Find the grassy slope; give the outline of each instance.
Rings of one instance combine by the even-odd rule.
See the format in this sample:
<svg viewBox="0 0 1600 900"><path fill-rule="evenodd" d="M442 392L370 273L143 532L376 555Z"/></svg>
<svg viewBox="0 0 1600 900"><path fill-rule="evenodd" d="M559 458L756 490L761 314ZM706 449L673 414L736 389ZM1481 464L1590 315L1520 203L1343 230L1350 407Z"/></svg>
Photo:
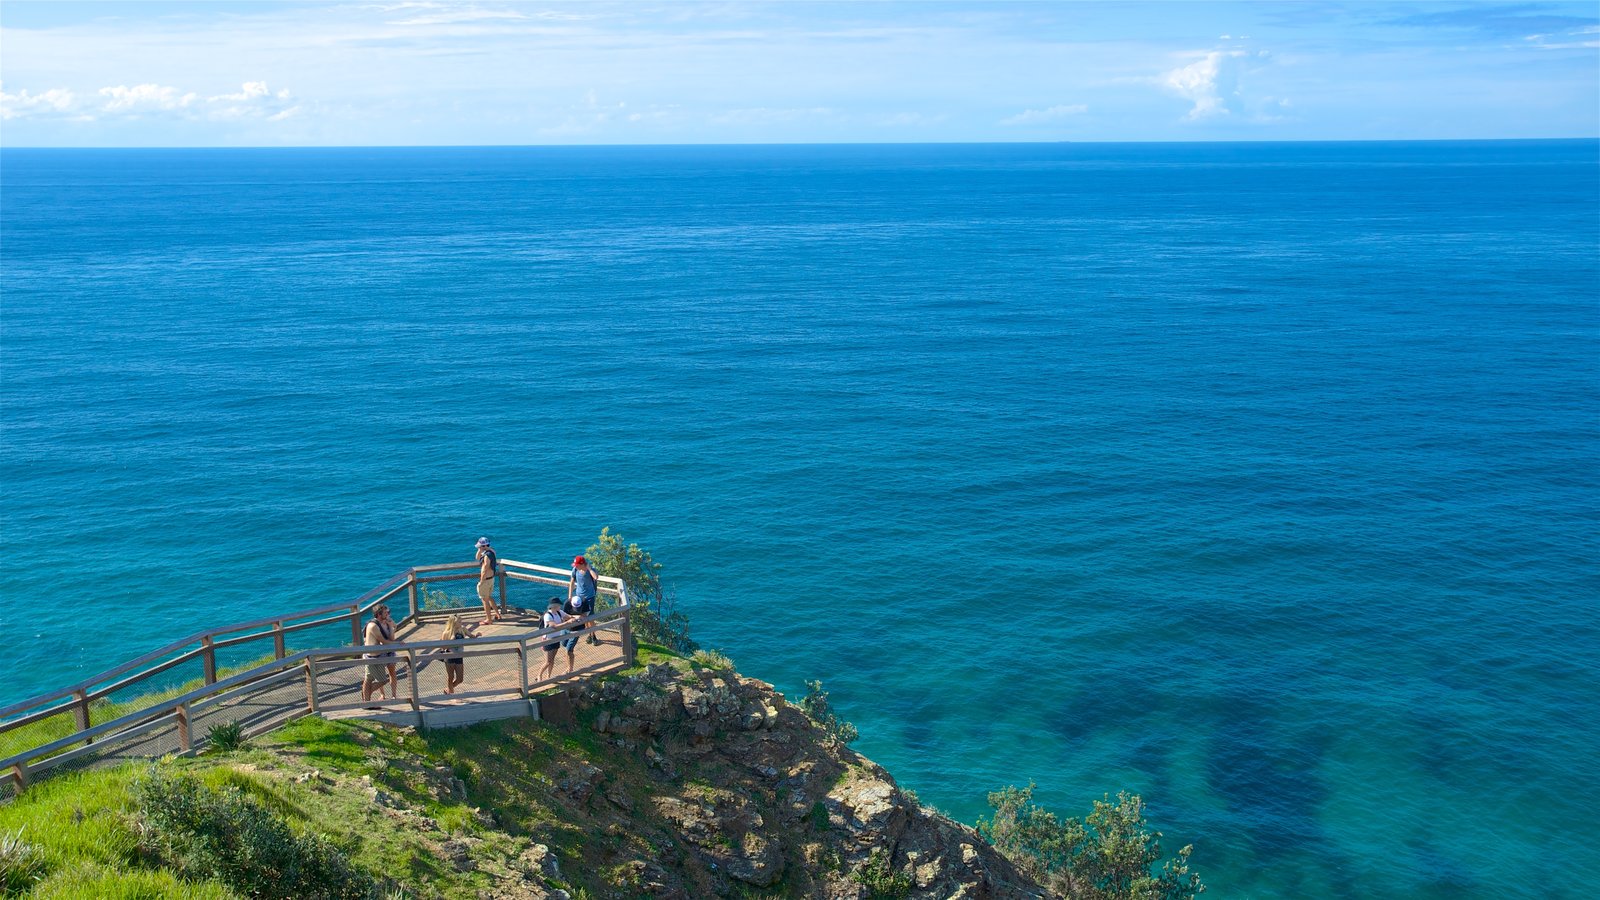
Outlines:
<svg viewBox="0 0 1600 900"><path fill-rule="evenodd" d="M264 803L298 828L320 833L341 848L358 866L405 887L405 896L474 898L501 879L534 877L583 897L627 888L632 875L606 860L673 855L648 828L618 828L615 809L595 816L560 797L556 782L585 763L599 768L646 813L651 782L637 757L610 749L587 727L565 730L523 719L418 733L365 723L338 723L306 717L259 741L254 749L158 763L194 775L212 787L234 786ZM43 853L45 874L24 897L219 898L235 896L223 884L187 882L138 851L137 819L127 787L144 769L143 764L64 775L41 783L0 809L0 834L19 834ZM562 881L530 873L522 854L536 842L546 844L559 859ZM644 649L639 664L668 661L685 668L689 662ZM465 800L440 787L452 774L466 784ZM372 800L373 788L393 796L388 809ZM690 778L685 791L711 787ZM452 863L452 856L471 858L468 867ZM499 820L479 810L496 810Z"/></svg>

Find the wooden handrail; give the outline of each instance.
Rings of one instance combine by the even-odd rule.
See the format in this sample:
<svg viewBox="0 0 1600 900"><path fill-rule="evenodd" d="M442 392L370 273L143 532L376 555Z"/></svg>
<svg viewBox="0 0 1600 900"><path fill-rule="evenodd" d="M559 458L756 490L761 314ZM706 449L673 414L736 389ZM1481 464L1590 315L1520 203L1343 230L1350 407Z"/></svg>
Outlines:
<svg viewBox="0 0 1600 900"><path fill-rule="evenodd" d="M316 660L359 659L371 649L342 646L303 650L195 688L181 695L127 714L0 760L0 771L16 767L27 769L29 761L108 734L115 736L132 728L141 728L152 720L195 705L210 706L224 701L222 694L259 688L260 682L281 678L307 666L308 660L315 671ZM517 652L524 655L526 646L554 634L566 634L579 625L590 625L597 629L620 622L624 633L625 656L632 657L626 652L629 610L624 592L622 606L590 616L575 618L555 627L505 635L444 641L413 641L384 644L381 652L414 654L418 651L433 651L458 647L477 656L493 652ZM0 732L37 719L37 713L0 726ZM46 712L53 715L73 709L83 701L76 699ZM349 603L306 613L314 614L333 609L350 609ZM387 583L364 596L370 596L386 587ZM267 619L263 622L277 622L283 619ZM201 633L208 636L219 631Z"/></svg>
<svg viewBox="0 0 1600 900"><path fill-rule="evenodd" d="M284 621L349 608L350 603L342 603L300 612L234 625L219 627L196 633L66 687L40 695L0 708L0 719L58 699L68 697L80 690L86 690L152 661L200 642L204 638L278 621ZM1 732L11 723L0 723ZM129 679L126 684L138 679Z"/></svg>

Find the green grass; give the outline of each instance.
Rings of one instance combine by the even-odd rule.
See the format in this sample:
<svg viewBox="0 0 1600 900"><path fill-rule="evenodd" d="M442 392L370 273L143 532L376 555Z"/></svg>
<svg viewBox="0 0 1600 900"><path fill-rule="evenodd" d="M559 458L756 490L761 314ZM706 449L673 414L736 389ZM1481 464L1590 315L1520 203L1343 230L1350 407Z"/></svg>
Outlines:
<svg viewBox="0 0 1600 900"><path fill-rule="evenodd" d="M369 722L304 717L253 740L247 748L155 763L164 770L191 775L213 790L237 790L301 833L318 833L357 866L381 878L393 878L428 897L475 898L501 878L521 878L515 860L532 842L547 844L560 860L564 882L546 882L578 896L605 896L616 890L605 882L619 877L618 858L648 859L681 852L653 824L653 798L669 788L638 754L619 752L591 728L598 709L579 711L577 728L563 729L527 720L507 720L451 729L396 729ZM129 787L152 763L61 774L38 782L0 810L0 834L20 834L37 849L43 875L23 897L235 898L221 882L189 882L140 846L140 810ZM575 803L558 785L585 764L600 767L604 779L589 803ZM693 663L658 647L643 646L631 675L654 663L692 672ZM475 871L458 872L440 845L470 836ZM619 829L607 792L633 802L639 827ZM443 767L466 784L466 799L450 795ZM373 802L372 788L390 795L405 811L388 810ZM702 881L708 876L690 854L678 858ZM492 826L476 810L493 810ZM706 780L700 790L719 790Z"/></svg>

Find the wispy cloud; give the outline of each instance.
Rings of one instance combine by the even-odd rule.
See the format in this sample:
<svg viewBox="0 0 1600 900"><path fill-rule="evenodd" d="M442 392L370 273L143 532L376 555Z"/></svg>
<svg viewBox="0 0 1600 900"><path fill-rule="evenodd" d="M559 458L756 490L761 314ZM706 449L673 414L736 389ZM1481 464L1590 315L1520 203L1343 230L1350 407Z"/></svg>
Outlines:
<svg viewBox="0 0 1600 900"><path fill-rule="evenodd" d="M101 111L109 113L137 113L149 111L169 111L187 108L199 98L194 92L182 93L175 87L148 83L132 86L120 85L101 88L97 93L106 99Z"/></svg>
<svg viewBox="0 0 1600 900"><path fill-rule="evenodd" d="M1537 33L1557 33L1594 24L1598 20L1594 15L1582 16L1567 15L1555 12L1546 4L1491 5L1484 4L1451 10L1411 14L1389 19L1388 24L1416 27L1467 30L1508 37Z"/></svg>
<svg viewBox="0 0 1600 900"><path fill-rule="evenodd" d="M1044 109L1027 109L1020 113L1000 120L999 124L1006 126L1021 126L1042 124L1082 114L1088 111L1088 106L1084 104L1073 104L1052 106Z"/></svg>
<svg viewBox="0 0 1600 900"><path fill-rule="evenodd" d="M78 99L72 90L60 88L46 90L37 94L30 93L26 88L13 93L5 92L0 85L0 120L6 120L34 115L65 115L73 112Z"/></svg>
<svg viewBox="0 0 1600 900"><path fill-rule="evenodd" d="M1536 48L1548 50L1583 49L1600 48L1600 26L1589 26L1569 30L1561 34L1534 34L1528 35L1523 39Z"/></svg>
<svg viewBox="0 0 1600 900"><path fill-rule="evenodd" d="M154 83L106 86L89 95L82 95L64 87L32 93L25 89L14 92L0 91L0 119L49 116L89 122L104 117L137 117L166 115L214 121L249 118L282 121L298 113L302 107L295 105L289 90L270 91L265 81L243 82L239 91L203 97L196 92Z"/></svg>

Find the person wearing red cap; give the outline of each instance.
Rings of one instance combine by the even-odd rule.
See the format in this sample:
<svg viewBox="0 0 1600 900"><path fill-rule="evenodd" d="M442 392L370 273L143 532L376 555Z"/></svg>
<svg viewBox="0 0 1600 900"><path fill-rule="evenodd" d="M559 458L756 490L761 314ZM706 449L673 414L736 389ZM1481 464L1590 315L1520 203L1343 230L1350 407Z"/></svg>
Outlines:
<svg viewBox="0 0 1600 900"><path fill-rule="evenodd" d="M564 609L570 616L585 617L594 615L597 595L597 579L583 555L578 555L573 560L567 600ZM589 644L599 644L598 638L591 634L588 639ZM583 630L585 626L579 626L573 630Z"/></svg>

